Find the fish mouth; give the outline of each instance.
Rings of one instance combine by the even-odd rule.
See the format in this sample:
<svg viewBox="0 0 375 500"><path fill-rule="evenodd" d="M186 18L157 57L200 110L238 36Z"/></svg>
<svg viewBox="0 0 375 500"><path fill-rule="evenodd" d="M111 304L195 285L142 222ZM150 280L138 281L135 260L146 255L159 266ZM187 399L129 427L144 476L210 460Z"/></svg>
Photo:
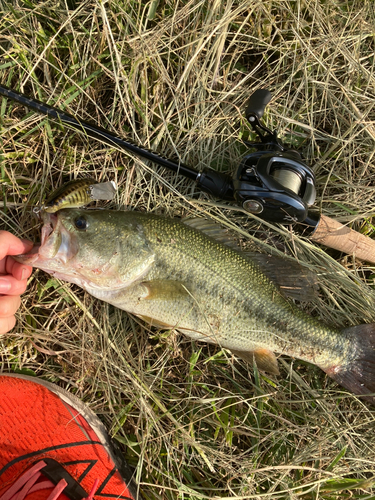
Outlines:
<svg viewBox="0 0 375 500"><path fill-rule="evenodd" d="M69 260L77 253L77 245L73 243L70 234L65 228L56 214L52 213L43 212L42 217L43 225L41 229L41 243L34 246L32 250L26 254L16 256L15 259L19 262L36 267L42 267L41 264L45 264L49 261L54 261L55 266L62 265L66 265Z"/></svg>
<svg viewBox="0 0 375 500"><path fill-rule="evenodd" d="M40 246L43 246L46 242L49 236L53 233L57 226L57 223L58 219L56 215L45 212L44 212L42 216L43 223L44 223L41 230L41 242Z"/></svg>

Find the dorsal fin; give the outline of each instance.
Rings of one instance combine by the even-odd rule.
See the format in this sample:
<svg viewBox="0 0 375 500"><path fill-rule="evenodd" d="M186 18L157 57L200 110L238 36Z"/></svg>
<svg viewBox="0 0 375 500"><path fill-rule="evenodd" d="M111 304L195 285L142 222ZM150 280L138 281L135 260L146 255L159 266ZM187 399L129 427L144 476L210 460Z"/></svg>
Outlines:
<svg viewBox="0 0 375 500"><path fill-rule="evenodd" d="M215 222L202 218L197 217L195 218L187 218L181 219L181 222L189 226L202 232L208 236L238 251L242 251L241 250L238 244L227 228L222 227L219 223Z"/></svg>
<svg viewBox="0 0 375 500"><path fill-rule="evenodd" d="M270 255L257 252L243 252L234 237L230 234L230 230L222 227L219 223L202 218L188 218L180 220L185 224L198 230L239 252L246 258L250 259L258 265L266 276L277 285L282 293L286 296L293 299L306 302L312 300L317 294L318 286L318 282L316 274L305 268L297 262L289 259L274 255Z"/></svg>
<svg viewBox="0 0 375 500"><path fill-rule="evenodd" d="M282 293L286 296L299 301L310 301L315 298L319 289L317 275L297 262L279 256L256 253L243 253L244 256L250 259L258 265L266 276L277 285Z"/></svg>
<svg viewBox="0 0 375 500"><path fill-rule="evenodd" d="M313 300L317 294L318 288L318 282L316 274L307 269L297 262L284 257L256 252L241 251L240 247L235 239L227 228L223 228L219 223L208 220L204 218L192 218L188 219L182 219L183 223L200 231L219 242L228 246L239 252L242 256L251 260L257 264L265 275L275 284L285 296L296 300L305 302Z"/></svg>

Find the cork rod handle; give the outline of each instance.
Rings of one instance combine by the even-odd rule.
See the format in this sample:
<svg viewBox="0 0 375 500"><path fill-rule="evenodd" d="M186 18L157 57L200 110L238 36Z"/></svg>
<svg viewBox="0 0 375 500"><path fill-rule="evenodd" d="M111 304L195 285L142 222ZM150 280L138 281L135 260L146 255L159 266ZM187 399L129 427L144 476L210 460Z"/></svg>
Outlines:
<svg viewBox="0 0 375 500"><path fill-rule="evenodd" d="M368 237L350 228L331 218L321 215L320 220L314 232L310 237L311 240L324 245L355 256L360 259L368 262L375 263L375 241Z"/></svg>

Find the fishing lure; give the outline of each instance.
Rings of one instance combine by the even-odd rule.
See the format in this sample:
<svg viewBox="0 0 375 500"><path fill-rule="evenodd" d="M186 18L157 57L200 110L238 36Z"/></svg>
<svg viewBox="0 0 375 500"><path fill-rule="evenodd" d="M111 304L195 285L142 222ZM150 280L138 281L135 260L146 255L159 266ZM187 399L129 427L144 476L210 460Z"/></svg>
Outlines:
<svg viewBox="0 0 375 500"><path fill-rule="evenodd" d="M40 211L42 210L48 213L54 213L63 208L78 208L97 200L112 200L116 192L116 184L112 181L101 183L91 178L72 180L55 190L42 207L38 207L36 211Z"/></svg>

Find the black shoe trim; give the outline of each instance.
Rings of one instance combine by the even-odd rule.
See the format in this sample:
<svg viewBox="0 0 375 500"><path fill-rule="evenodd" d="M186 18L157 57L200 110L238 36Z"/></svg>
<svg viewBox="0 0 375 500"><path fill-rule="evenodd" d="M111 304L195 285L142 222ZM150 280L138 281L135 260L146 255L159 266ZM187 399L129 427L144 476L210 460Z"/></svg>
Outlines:
<svg viewBox="0 0 375 500"><path fill-rule="evenodd" d="M41 460L47 464L39 471L48 478L52 482L56 485L63 479L67 482L67 485L63 491L64 495L65 495L71 500L81 500L87 498L88 494L78 482L70 475L66 469L55 460L50 458L44 458Z"/></svg>
<svg viewBox="0 0 375 500"><path fill-rule="evenodd" d="M80 481L81 482L84 478L91 470L96 464L98 460L78 460L74 461L64 462L63 463L64 466L68 466L82 464L87 464L87 467L83 473L79 476L78 481Z"/></svg>
<svg viewBox="0 0 375 500"><path fill-rule="evenodd" d="M98 445L102 446L102 443L99 441L82 441L76 442L66 443L62 445L58 445L38 450L35 451L16 458L3 467L0 471L0 477L7 469L15 464L20 461L51 451L58 449L66 448L84 445Z"/></svg>

